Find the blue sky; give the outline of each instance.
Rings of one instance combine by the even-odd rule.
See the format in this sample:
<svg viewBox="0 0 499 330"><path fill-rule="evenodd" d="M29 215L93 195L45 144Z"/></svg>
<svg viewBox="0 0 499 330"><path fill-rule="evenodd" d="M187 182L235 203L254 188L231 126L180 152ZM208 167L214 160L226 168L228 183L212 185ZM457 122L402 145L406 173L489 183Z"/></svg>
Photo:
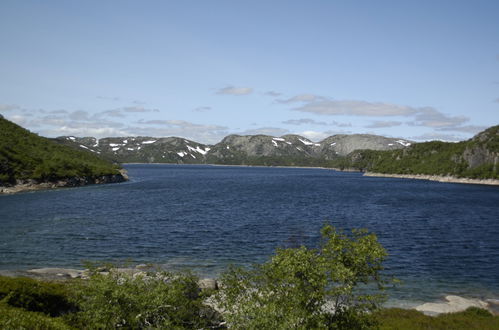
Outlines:
<svg viewBox="0 0 499 330"><path fill-rule="evenodd" d="M371 133L420 141L436 139L455 141L469 138L485 128L499 123L499 1L203 1L35 1L1 0L0 5L0 115L44 136L179 136L206 143L215 143L228 134L267 134L277 136L290 133L300 134L316 141L334 134Z"/></svg>

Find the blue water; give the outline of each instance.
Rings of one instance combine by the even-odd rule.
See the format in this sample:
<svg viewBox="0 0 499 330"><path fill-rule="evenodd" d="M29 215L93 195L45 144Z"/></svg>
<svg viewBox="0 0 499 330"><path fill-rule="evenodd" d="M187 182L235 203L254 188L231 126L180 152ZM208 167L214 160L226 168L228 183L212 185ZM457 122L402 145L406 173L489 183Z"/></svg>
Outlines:
<svg viewBox="0 0 499 330"><path fill-rule="evenodd" d="M122 261L131 258L135 263L151 262L172 270L189 266L201 275L215 276L229 263L245 265L263 261L278 247L316 244L321 226L326 222L342 228L364 227L376 233L380 241L388 251L387 271L403 281L402 285L388 292L395 301L426 301L448 294L488 298L499 297L499 187L442 183L417 180L364 177L358 173L347 173L318 169L205 166L191 165L126 165L131 181L123 184L102 185L0 196L0 269L22 269L51 266L82 267L82 260Z"/></svg>

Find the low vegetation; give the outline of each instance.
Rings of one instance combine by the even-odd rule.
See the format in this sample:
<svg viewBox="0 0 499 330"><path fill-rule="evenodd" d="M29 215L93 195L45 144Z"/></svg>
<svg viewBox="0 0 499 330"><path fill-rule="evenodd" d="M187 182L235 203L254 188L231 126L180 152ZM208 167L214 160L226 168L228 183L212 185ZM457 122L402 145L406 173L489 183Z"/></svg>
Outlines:
<svg viewBox="0 0 499 330"><path fill-rule="evenodd" d="M499 316L493 316L489 311L475 307L471 307L462 312L446 314L441 314L437 316L429 316L415 310L411 310L395 308L382 309L374 314L379 323L379 330L421 330L425 329L440 330L456 329L469 330L473 329L480 330L488 330L499 329Z"/></svg>
<svg viewBox="0 0 499 330"><path fill-rule="evenodd" d="M77 177L96 177L115 174L119 174L117 166L102 159L90 152L79 150L60 145L46 138L37 135L5 119L0 118L0 186L10 185L19 180L53 181Z"/></svg>
<svg viewBox="0 0 499 330"><path fill-rule="evenodd" d="M266 262L249 269L231 267L221 275L221 288L217 291L199 289L197 277L189 273L170 273L166 272L132 273L112 269L93 268L89 273L88 278L54 283L24 278L0 277L0 329L251 329L499 329L499 317L477 308L471 308L463 312L430 317L417 311L392 308L382 309L384 280L380 274L386 253L374 235L364 230L354 230L350 235L325 225L321 231L322 240L318 248L301 247L280 249Z"/></svg>

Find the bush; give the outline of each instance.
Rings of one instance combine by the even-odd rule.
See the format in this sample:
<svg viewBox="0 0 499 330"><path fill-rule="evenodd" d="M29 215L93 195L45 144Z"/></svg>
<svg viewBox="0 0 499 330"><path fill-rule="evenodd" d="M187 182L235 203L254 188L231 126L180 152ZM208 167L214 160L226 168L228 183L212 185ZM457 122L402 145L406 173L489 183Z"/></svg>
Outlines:
<svg viewBox="0 0 499 330"><path fill-rule="evenodd" d="M39 312L52 316L58 316L76 308L69 301L68 293L66 287L60 283L50 283L38 281L28 278L20 278L0 277L0 300L4 303L11 306L22 308L28 311Z"/></svg>
<svg viewBox="0 0 499 330"><path fill-rule="evenodd" d="M215 300L224 311L223 316L230 328L239 329L357 329L368 328L374 325L374 319L368 314L376 309L383 300L384 296L375 290L383 288L383 282L379 275L386 252L378 242L375 235L363 230L353 230L351 236L337 231L327 224L321 229L322 241L318 249L310 249L303 246L298 248L278 249L273 257L265 263L248 270L236 267L232 267L222 274L221 280L223 285Z"/></svg>
<svg viewBox="0 0 499 330"><path fill-rule="evenodd" d="M24 329L43 330L47 329L54 330L61 330L72 329L64 323L62 319L58 318L53 318L42 313L27 311L23 309L9 306L3 303L0 303L0 329Z"/></svg>
<svg viewBox="0 0 499 330"><path fill-rule="evenodd" d="M206 306L202 305L202 300L197 283L197 278L189 274L176 275L166 272L150 274L146 276L134 276L112 270L107 276L94 272L89 279L78 282L74 287L75 299L80 311L70 316L68 322L74 326L84 328L123 328L128 329L161 328L169 329L200 328L210 325L211 320Z"/></svg>

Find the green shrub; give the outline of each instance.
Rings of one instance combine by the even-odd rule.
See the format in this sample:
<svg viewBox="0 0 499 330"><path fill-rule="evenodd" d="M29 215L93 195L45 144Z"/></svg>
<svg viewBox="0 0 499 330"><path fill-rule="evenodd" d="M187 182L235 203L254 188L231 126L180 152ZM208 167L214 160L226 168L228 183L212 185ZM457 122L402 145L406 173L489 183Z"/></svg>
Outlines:
<svg viewBox="0 0 499 330"><path fill-rule="evenodd" d="M54 330L59 330L72 329L64 323L62 319L48 316L42 313L27 311L23 309L10 306L0 302L0 329L16 329L43 330L47 329Z"/></svg>
<svg viewBox="0 0 499 330"><path fill-rule="evenodd" d="M210 325L215 314L202 304L196 277L189 274L176 275L164 272L147 274L147 276L134 276L112 270L107 276L94 272L88 280L83 280L76 283L73 288L75 295L74 300L80 311L68 316L68 323L80 328L115 328L136 329L153 328L176 329L199 329Z"/></svg>
<svg viewBox="0 0 499 330"><path fill-rule="evenodd" d="M66 287L60 283L49 283L35 280L28 278L20 278L0 277L0 300L4 303L11 306L22 308L28 311L39 312L44 313L48 315L55 316L61 315L75 309L74 305L69 302L68 293Z"/></svg>
<svg viewBox="0 0 499 330"><path fill-rule="evenodd" d="M338 232L331 226L324 226L321 231L322 243L318 249L310 249L303 246L298 248L278 249L273 257L265 263L248 270L236 267L232 267L222 274L221 280L223 285L216 299L221 308L225 311L223 315L229 327L236 329L359 329L368 328L374 325L374 319L368 314L377 308L383 299L383 295L375 291L382 288L383 282L380 277L381 265L386 255L385 251L377 241L376 236L364 230L353 230L351 235Z"/></svg>

